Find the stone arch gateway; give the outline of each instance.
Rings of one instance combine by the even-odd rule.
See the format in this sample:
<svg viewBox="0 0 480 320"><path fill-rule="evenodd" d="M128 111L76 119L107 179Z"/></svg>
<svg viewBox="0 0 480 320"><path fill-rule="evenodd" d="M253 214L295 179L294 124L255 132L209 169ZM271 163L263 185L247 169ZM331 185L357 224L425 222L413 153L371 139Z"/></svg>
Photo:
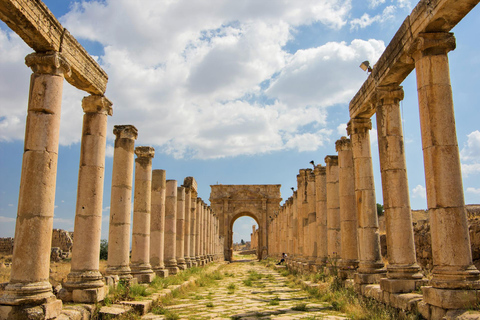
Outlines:
<svg viewBox="0 0 480 320"><path fill-rule="evenodd" d="M257 222L259 229L257 256L260 260L268 255L268 246L267 231L269 217L272 217L278 213L281 198L280 189L281 185L212 185L210 199L212 209L215 211L219 219L219 236L224 239L224 254L225 260L232 261L233 249L233 224L238 217L247 216L251 217Z"/></svg>

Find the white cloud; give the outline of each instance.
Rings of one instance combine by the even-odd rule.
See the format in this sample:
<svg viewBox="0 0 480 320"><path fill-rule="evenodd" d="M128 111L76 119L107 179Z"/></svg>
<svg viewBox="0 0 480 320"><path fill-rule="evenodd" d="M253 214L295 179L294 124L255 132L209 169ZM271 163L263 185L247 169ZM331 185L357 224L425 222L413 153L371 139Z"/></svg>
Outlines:
<svg viewBox="0 0 480 320"><path fill-rule="evenodd" d="M466 176L473 174L479 174L480 172L480 163L468 164L466 164L462 163L461 166L463 175Z"/></svg>
<svg viewBox="0 0 480 320"><path fill-rule="evenodd" d="M374 128L372 128L369 133L370 140L370 144L372 149L378 149L378 134L376 129Z"/></svg>
<svg viewBox="0 0 480 320"><path fill-rule="evenodd" d="M341 123L341 124L337 126L337 134L339 134L341 136L347 136L347 124L345 123Z"/></svg>
<svg viewBox="0 0 480 320"><path fill-rule="evenodd" d="M425 187L421 185L417 185L412 191L412 197L415 198L419 198L426 199L426 189Z"/></svg>
<svg viewBox="0 0 480 320"><path fill-rule="evenodd" d="M464 146L460 152L460 155L462 163L462 175L467 176L472 174L476 174L480 173L480 131L476 130L467 135L467 141Z"/></svg>
<svg viewBox="0 0 480 320"><path fill-rule="evenodd" d="M17 220L14 218L2 216L0 216L0 222L3 223L7 223L14 222Z"/></svg>
<svg viewBox="0 0 480 320"><path fill-rule="evenodd" d="M468 187L466 191L469 193L476 194L476 195L480 195L480 188L478 188Z"/></svg>
<svg viewBox="0 0 480 320"><path fill-rule="evenodd" d="M376 22L381 23L385 23L392 20L394 17L396 9L396 6L390 5L385 8L381 13L372 17L367 13L365 13L359 18L354 19L350 21L350 26L351 30L363 29L371 25Z"/></svg>
<svg viewBox="0 0 480 320"><path fill-rule="evenodd" d="M382 4L384 4L386 0L369 0L369 7L371 8L375 8L381 5Z"/></svg>

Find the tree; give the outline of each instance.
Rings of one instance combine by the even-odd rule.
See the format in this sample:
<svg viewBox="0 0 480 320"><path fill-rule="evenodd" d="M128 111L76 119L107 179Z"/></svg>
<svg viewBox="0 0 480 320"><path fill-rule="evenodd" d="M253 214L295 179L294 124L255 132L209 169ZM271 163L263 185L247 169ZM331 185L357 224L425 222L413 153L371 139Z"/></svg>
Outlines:
<svg viewBox="0 0 480 320"><path fill-rule="evenodd" d="M244 245L245 243L245 242L242 238L241 240L241 244Z"/></svg>
<svg viewBox="0 0 480 320"><path fill-rule="evenodd" d="M108 241L106 239L102 239L100 245L100 259L103 260L107 260L108 258Z"/></svg>
<svg viewBox="0 0 480 320"><path fill-rule="evenodd" d="M382 204L377 203L377 215L379 216L383 216L384 214L384 208Z"/></svg>

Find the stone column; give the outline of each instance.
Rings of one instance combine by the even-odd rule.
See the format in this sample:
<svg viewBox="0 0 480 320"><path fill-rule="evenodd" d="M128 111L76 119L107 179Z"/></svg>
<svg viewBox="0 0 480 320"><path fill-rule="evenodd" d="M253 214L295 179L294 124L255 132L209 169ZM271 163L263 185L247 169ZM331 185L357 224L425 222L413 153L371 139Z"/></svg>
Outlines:
<svg viewBox="0 0 480 320"><path fill-rule="evenodd" d="M386 238L388 253L387 279L382 279L380 283L382 290L394 293L410 292L415 290L415 280L421 279L420 269L416 262L416 257L408 186L404 148L401 116L399 103L403 98L404 94L401 86L391 88L377 88L377 98L376 113L379 151L386 226Z"/></svg>
<svg viewBox="0 0 480 320"><path fill-rule="evenodd" d="M308 228L308 237L305 244L308 251L307 254L307 261L309 270L313 271L313 267L315 264L317 253L317 245L315 236L316 232L316 212L315 179L315 175L312 169L308 169L307 174L307 201L306 208ZM282 236L284 236L283 228L282 230ZM281 221L283 223L283 217Z"/></svg>
<svg viewBox="0 0 480 320"><path fill-rule="evenodd" d="M317 250L317 254L316 265L317 271L321 271L326 266L328 254L327 227L327 198L326 175L326 167L320 165L316 165L314 171L315 176L316 200L316 232Z"/></svg>
<svg viewBox="0 0 480 320"><path fill-rule="evenodd" d="M341 246L340 223L340 211L339 188L338 156L330 156L325 156L326 170L326 180L327 198L326 202L327 206L327 253L331 264L337 265L340 257Z"/></svg>
<svg viewBox="0 0 480 320"><path fill-rule="evenodd" d="M67 282L63 284L63 290L61 296L62 300L80 303L94 303L104 300L106 289L102 275L99 271L99 261L103 200L104 173L107 125L107 117L112 115L111 102L103 96L91 95L82 99L82 107L84 111L78 184L74 232L75 236L75 244L72 249L71 270L67 277Z"/></svg>
<svg viewBox="0 0 480 320"><path fill-rule="evenodd" d="M4 295L0 299L0 305L10 305L0 307L1 312L8 308L20 318L26 317L25 304L43 304L49 311L53 317L59 314L62 308L62 300L56 300L49 279L50 258L53 223L60 120L61 103L64 75L70 73L70 68L59 52L45 54L33 53L28 55L25 60L28 67L32 68L25 135L17 218L15 228L15 246L13 252L13 261L9 283L6 287Z"/></svg>
<svg viewBox="0 0 480 320"><path fill-rule="evenodd" d="M202 225L201 216L202 218L201 212L203 208L201 199L197 196L196 203L196 232L195 243L195 247L197 266L202 266L201 251L201 244L200 246L201 240L201 231Z"/></svg>
<svg viewBox="0 0 480 320"><path fill-rule="evenodd" d="M150 249L150 261L154 272L160 277L168 277L168 271L165 267L164 260L165 234L165 211L166 189L166 170L152 170L152 177L151 202L151 226Z"/></svg>
<svg viewBox="0 0 480 320"><path fill-rule="evenodd" d="M202 243L201 241L202 249L202 257L203 263L205 266L208 262L207 257L207 236L208 230L207 211L207 207L206 203L202 201L202 207L203 205L202 212L202 221L203 225L202 230Z"/></svg>
<svg viewBox="0 0 480 320"><path fill-rule="evenodd" d="M292 214L293 216L292 221L292 225L293 231L292 229L293 239L293 245L292 256L287 263L289 262L293 265L297 260L299 250L298 247L299 246L298 241L298 233L299 227L298 220L298 216L297 191L293 191L292 202Z"/></svg>
<svg viewBox="0 0 480 320"><path fill-rule="evenodd" d="M369 130L372 128L371 119L350 119L347 127L347 131L351 138L353 151L355 174L355 188L358 228L359 263L359 267L355 276L355 283L359 285L373 283L378 283L379 279L385 274L384 265L382 261L380 250L380 239L378 231L378 222L376 202L372 162L370 146Z"/></svg>
<svg viewBox="0 0 480 320"><path fill-rule="evenodd" d="M177 187L177 208L176 231L176 258L178 267L181 271L186 269L186 264L184 256L184 244L185 212L185 195L186 195L184 187Z"/></svg>
<svg viewBox="0 0 480 320"><path fill-rule="evenodd" d="M187 187L185 189L185 213L184 236L184 257L187 268L191 268L192 267L192 263L190 259L190 247L191 225L191 218L192 214L191 205L191 192L192 192L191 188Z"/></svg>
<svg viewBox="0 0 480 320"><path fill-rule="evenodd" d="M190 249L190 259L192 263L192 266L198 266L198 263L196 258L197 256L196 242L198 229L197 228L198 223L197 222L197 200L196 202L197 197L197 193L194 189L191 194L191 228Z"/></svg>
<svg viewBox="0 0 480 320"><path fill-rule="evenodd" d="M150 263L150 240L151 218L151 199L152 177L152 159L154 156L154 148L150 147L135 147L135 153L137 157L135 160L135 178L134 201L134 212L132 234L132 242L131 263L132 275L141 283L150 283L153 279L155 274L152 269Z"/></svg>
<svg viewBox="0 0 480 320"><path fill-rule="evenodd" d="M449 71L449 66L447 53L455 48L455 39L451 33L421 33L414 49L413 57L415 61L415 66L418 92L427 196L427 201L430 217L433 263L434 261L433 277L430 283L432 287L424 288L424 301L429 304L447 309L463 308L476 302L476 290L463 290L462 289L479 289L479 272L472 263L472 258L467 219L465 211L460 161L456 133L453 102Z"/></svg>
<svg viewBox="0 0 480 320"><path fill-rule="evenodd" d="M298 227L298 255L295 260L302 265L305 260L304 236L305 228L305 210L307 194L306 193L306 169L299 169L299 175L297 175L297 205Z"/></svg>
<svg viewBox="0 0 480 320"><path fill-rule="evenodd" d="M207 250L208 256L208 261L213 261L212 248L213 234L212 236L213 226L213 214L210 207L208 207L207 215L208 221L208 236L207 240L208 246Z"/></svg>
<svg viewBox="0 0 480 320"><path fill-rule="evenodd" d="M177 206L177 180L166 180L166 192L165 215L165 241L164 254L165 266L168 270L170 275L174 275L178 273L179 269L177 264L176 255L176 240Z"/></svg>
<svg viewBox="0 0 480 320"><path fill-rule="evenodd" d="M342 278L353 278L353 273L358 266L357 224L356 200L355 195L355 173L354 169L352 145L350 139L341 136L341 139L336 141L336 151L338 152L339 188L340 215L341 251L339 265Z"/></svg>
<svg viewBox="0 0 480 320"><path fill-rule="evenodd" d="M114 151L111 194L109 233L108 248L108 266L106 272L110 275L117 275L122 279L131 279L132 277L129 265L130 256L130 236L131 204L132 188L134 153L134 144L138 133L136 128L131 125L116 125L113 132L116 137Z"/></svg>

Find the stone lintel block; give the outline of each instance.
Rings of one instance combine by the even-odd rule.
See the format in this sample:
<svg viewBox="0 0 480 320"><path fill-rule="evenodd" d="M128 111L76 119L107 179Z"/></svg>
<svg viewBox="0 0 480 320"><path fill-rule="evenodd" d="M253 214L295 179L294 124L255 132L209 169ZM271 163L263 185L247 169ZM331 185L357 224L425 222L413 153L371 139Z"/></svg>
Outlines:
<svg viewBox="0 0 480 320"><path fill-rule="evenodd" d="M477 290L462 290L444 289L434 288L430 286L422 288L423 293L425 302L433 306L445 309L460 309L471 308L477 304L480 297L480 293L477 292Z"/></svg>
<svg viewBox="0 0 480 320"><path fill-rule="evenodd" d="M142 301L124 301L120 303L123 305L124 305L132 307L135 311L141 315L145 315L151 308L153 301L151 300L146 300Z"/></svg>
<svg viewBox="0 0 480 320"><path fill-rule="evenodd" d="M380 280L380 286L383 291L386 291L392 293L406 293L410 292L415 291L416 287L416 280L414 279L393 279L383 278L381 279Z"/></svg>
<svg viewBox="0 0 480 320"><path fill-rule="evenodd" d="M153 273L143 273L133 274L134 278L136 278L139 283L151 283L153 280L155 276L156 275L152 272Z"/></svg>
<svg viewBox="0 0 480 320"><path fill-rule="evenodd" d="M99 287L101 288L85 289L79 289L73 290L72 294L72 298L74 302L79 303L96 303L102 301L103 301L107 292L107 288L105 287Z"/></svg>

